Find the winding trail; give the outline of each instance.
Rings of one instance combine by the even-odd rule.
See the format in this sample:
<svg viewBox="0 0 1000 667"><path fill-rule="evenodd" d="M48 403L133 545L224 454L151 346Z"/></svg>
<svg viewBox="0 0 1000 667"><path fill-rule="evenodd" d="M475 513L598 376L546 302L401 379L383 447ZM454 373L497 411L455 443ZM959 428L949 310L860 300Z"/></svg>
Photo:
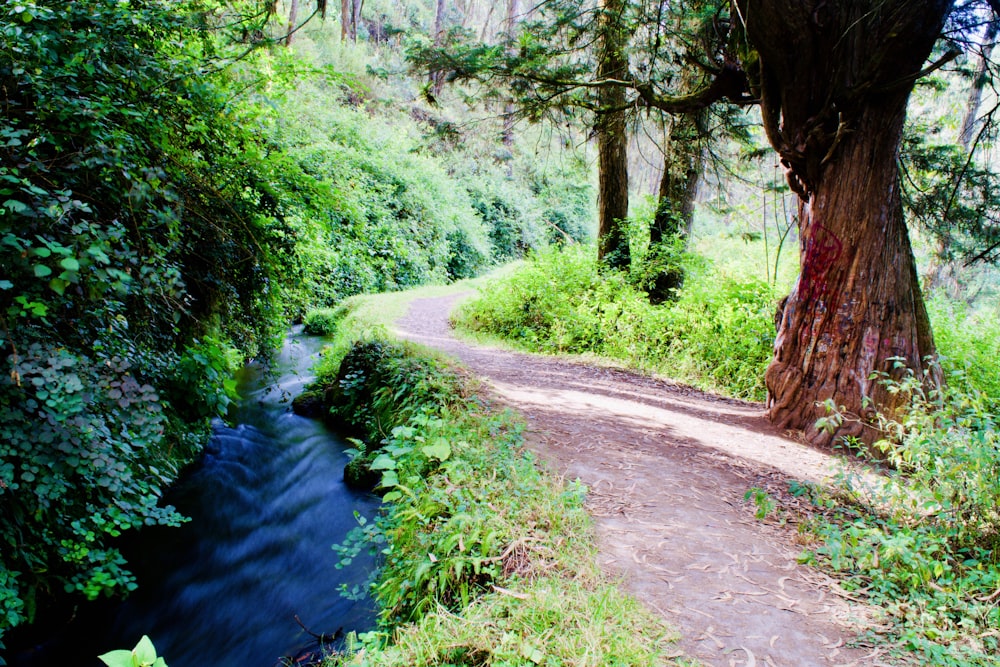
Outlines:
<svg viewBox="0 0 1000 667"><path fill-rule="evenodd" d="M528 419L527 441L557 473L581 480L589 489L587 504L597 526L602 567L621 578L625 587L682 633L680 648L706 665L722 667L886 666L878 651L846 647L865 623L863 607L851 605L832 579L795 562L803 547L795 543L795 527L756 520L753 505L743 499L749 487L761 487L779 494L789 480L821 481L837 471L837 459L780 436L767 422L759 405L719 398L671 382L556 358L512 352L461 342L450 333L448 313L467 294L416 300L397 325L399 335L455 357L482 379L499 401L521 412Z"/></svg>

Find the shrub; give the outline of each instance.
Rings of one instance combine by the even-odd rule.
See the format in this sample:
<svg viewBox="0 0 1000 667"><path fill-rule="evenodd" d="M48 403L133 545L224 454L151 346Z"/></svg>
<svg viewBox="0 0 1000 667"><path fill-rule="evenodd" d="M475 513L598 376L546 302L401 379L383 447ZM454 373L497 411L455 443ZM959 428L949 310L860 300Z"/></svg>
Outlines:
<svg viewBox="0 0 1000 667"><path fill-rule="evenodd" d="M762 400L764 395L763 374L771 357L774 337L773 315L776 298L773 289L762 282L719 277L702 261L687 262L690 277L674 302L652 306L645 292L635 286L639 278L623 272L602 272L592 247L578 246L555 251L541 251L515 273L488 284L478 299L463 306L455 318L458 325L466 330L499 337L526 349L554 353L589 353L622 361L638 368L654 371L736 397Z"/></svg>
<svg viewBox="0 0 1000 667"><path fill-rule="evenodd" d="M892 391L910 395L909 407L895 420L882 417L879 423L886 437L875 444L894 470L874 484L855 476L845 476L841 482L842 503L814 528L824 543L808 555L849 576L846 585L886 608L897 642L920 655L925 665L993 665L1000 646L995 630L1000 624L1000 608L997 604L1000 574L1000 441L995 406L979 391L964 387L961 380L931 391L911 375L900 381L882 378Z"/></svg>

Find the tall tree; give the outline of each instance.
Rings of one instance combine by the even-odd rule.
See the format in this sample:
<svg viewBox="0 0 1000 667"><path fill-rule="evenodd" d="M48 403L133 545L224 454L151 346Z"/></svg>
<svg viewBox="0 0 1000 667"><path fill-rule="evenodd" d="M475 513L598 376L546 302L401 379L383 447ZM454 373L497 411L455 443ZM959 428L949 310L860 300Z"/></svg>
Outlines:
<svg viewBox="0 0 1000 667"><path fill-rule="evenodd" d="M987 23L980 43L976 60L976 69L971 84L964 117L959 132L959 143L966 152L971 151L979 122L979 112L983 90L990 78L989 68L990 58L1000 27L1000 19L995 18Z"/></svg>
<svg viewBox="0 0 1000 667"><path fill-rule="evenodd" d="M650 250L655 254L673 253L675 240L688 238L693 225L695 201L704 166L704 148L701 138L707 134L702 125L706 115L704 111L671 117L663 148L664 154L664 165L658 189L657 205L649 231ZM648 291L650 302L656 305L670 299L683 284L685 276L682 268L676 262L666 262L652 278ZM656 259L663 260L667 258L661 256Z"/></svg>
<svg viewBox="0 0 1000 667"><path fill-rule="evenodd" d="M627 80L629 75L626 53L628 38L624 15L627 3L623 0L602 0L598 20L598 52L597 81L603 83L598 90L598 114L595 128L598 146L599 176L598 206L599 214L598 245L598 258L611 268L628 269L630 257L626 224L629 200L628 183L626 111L626 86L614 82Z"/></svg>
<svg viewBox="0 0 1000 667"><path fill-rule="evenodd" d="M908 97L952 7L951 0L883 0L877 3L810 0L792 3L781 0L736 0L733 5L749 46L742 59L760 103L767 138L781 158L790 185L799 196L801 275L783 304L775 345L775 356L766 373L769 418L779 427L804 430L812 442L829 445L835 436L875 437L871 421L875 409L892 411L906 398L892 393L871 376L878 372L897 372L897 360L920 375L928 369L924 360L936 352L902 210L897 163ZM825 414L827 400L858 416L831 432L818 430L815 422Z"/></svg>

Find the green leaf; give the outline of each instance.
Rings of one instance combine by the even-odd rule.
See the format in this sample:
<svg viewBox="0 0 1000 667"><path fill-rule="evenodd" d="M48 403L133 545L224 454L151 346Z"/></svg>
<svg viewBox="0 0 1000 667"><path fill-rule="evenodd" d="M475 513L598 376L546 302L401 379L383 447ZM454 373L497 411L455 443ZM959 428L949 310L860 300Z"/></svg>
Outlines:
<svg viewBox="0 0 1000 667"><path fill-rule="evenodd" d="M421 448L421 450L428 458L438 460L442 462L446 461L451 456L451 447L449 442L443 438L437 438L434 442Z"/></svg>
<svg viewBox="0 0 1000 667"><path fill-rule="evenodd" d="M64 295L65 289L70 283L61 276L58 278L51 279L49 283L49 287L59 295Z"/></svg>
<svg viewBox="0 0 1000 667"><path fill-rule="evenodd" d="M29 210L29 206L17 200L9 199L4 202L3 206L7 208L14 213L23 213Z"/></svg>
<svg viewBox="0 0 1000 667"><path fill-rule="evenodd" d="M52 274L52 269L44 265L39 264L34 266L34 275L39 278L43 278L48 276Z"/></svg>
<svg viewBox="0 0 1000 667"><path fill-rule="evenodd" d="M390 457L384 454L381 454L376 457L370 466L370 470L395 470L396 466L396 461Z"/></svg>
<svg viewBox="0 0 1000 667"><path fill-rule="evenodd" d="M13 287L13 283L11 281L7 280L0 280L0 289L7 290L11 289Z"/></svg>
<svg viewBox="0 0 1000 667"><path fill-rule="evenodd" d="M98 656L101 661L105 663L108 667L133 667L132 652L127 650L117 650Z"/></svg>
<svg viewBox="0 0 1000 667"><path fill-rule="evenodd" d="M66 257L60 261L60 266L68 271L79 271L80 267L80 263L76 258L72 257Z"/></svg>
<svg viewBox="0 0 1000 667"><path fill-rule="evenodd" d="M132 652L139 667L151 667L157 660L156 651L151 641L147 635L144 634Z"/></svg>

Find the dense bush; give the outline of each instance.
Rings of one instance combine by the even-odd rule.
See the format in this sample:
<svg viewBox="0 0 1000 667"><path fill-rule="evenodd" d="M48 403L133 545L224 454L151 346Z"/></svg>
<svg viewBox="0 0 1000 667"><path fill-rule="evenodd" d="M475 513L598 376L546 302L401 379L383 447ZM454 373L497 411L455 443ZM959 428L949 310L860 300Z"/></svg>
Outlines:
<svg viewBox="0 0 1000 667"><path fill-rule="evenodd" d="M975 311L963 303L936 296L928 301L928 307L937 346L943 368L951 372L948 382L956 388L976 390L996 408L1000 408L1000 312L996 306L984 306Z"/></svg>
<svg viewBox="0 0 1000 667"><path fill-rule="evenodd" d="M91 597L133 587L131 576L111 540L124 530L150 524L176 524L181 518L171 509L156 506L162 490L196 451L208 417L224 410L228 399L224 385L234 361L230 341L248 355L271 346L287 252L286 231L263 196L266 167L260 161L259 141L245 128L253 126L251 109L233 101L226 76L205 73L206 64L223 56L193 4L161 1L126 3L96 0L62 4L42 0L3 5L0 23L0 250L0 340L6 365L0 384L0 588L0 632L33 617L37 604L67 590Z"/></svg>
<svg viewBox="0 0 1000 667"><path fill-rule="evenodd" d="M601 272L592 247L576 246L557 252L540 252L520 270L487 286L480 298L460 309L456 322L465 329L500 337L526 348L545 352L590 353L623 361L629 364L741 398L763 399L763 373L771 357L774 334L773 315L776 299L772 289L760 281L719 278L704 266L690 265L694 274L674 302L652 307L645 293L633 285L641 279L619 272Z"/></svg>
<svg viewBox="0 0 1000 667"><path fill-rule="evenodd" d="M307 305L333 305L341 299L359 293L392 290L473 276L493 261L488 230L473 207L461 182L447 173L442 159L418 154L419 139L412 120L388 110L373 109L371 113L328 103L345 95L343 86L316 76L299 81L295 90L286 92L270 129L270 139L285 152L274 195L286 214L297 240L295 251Z"/></svg>

